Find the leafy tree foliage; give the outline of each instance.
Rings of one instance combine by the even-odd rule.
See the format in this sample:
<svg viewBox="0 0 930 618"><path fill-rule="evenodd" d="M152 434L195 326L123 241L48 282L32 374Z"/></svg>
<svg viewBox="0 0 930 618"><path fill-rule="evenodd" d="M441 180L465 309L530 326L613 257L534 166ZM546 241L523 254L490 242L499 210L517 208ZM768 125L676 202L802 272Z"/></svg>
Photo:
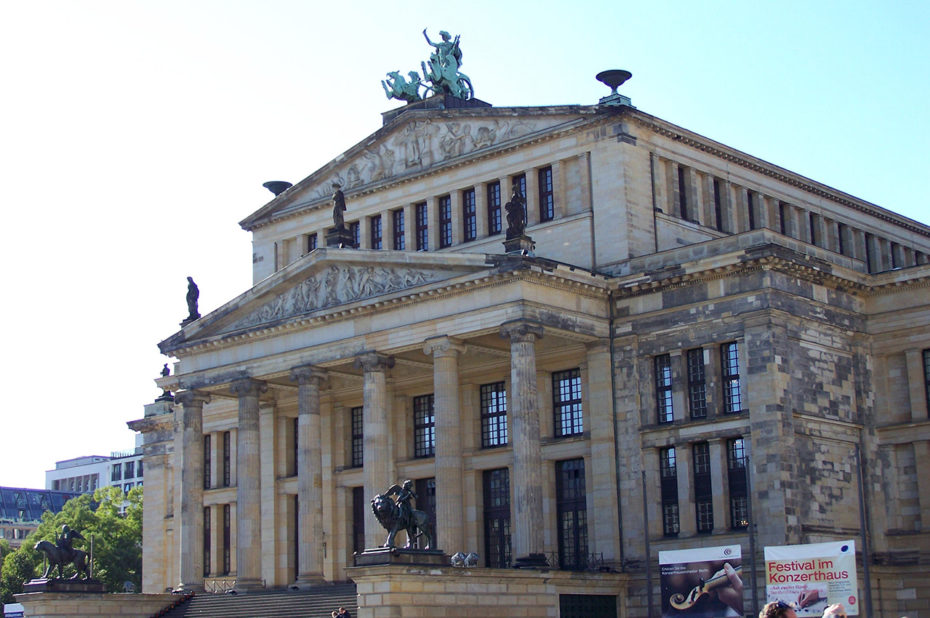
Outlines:
<svg viewBox="0 0 930 618"><path fill-rule="evenodd" d="M126 496L116 487L99 488L93 495L85 494L69 500L57 515L46 510L37 529L24 540L22 546L4 559L0 577L0 602L7 603L13 602L13 595L22 592L23 583L41 574L44 557L33 549L41 539L55 543L63 525L80 532L85 540L75 540L74 547L90 553L91 537L94 543L93 577L104 582L106 591L123 593L125 581L133 582L136 590L141 589L141 572L142 488L135 488ZM74 573L73 568L67 567L65 577ZM121 515L119 510L126 503L125 514Z"/></svg>

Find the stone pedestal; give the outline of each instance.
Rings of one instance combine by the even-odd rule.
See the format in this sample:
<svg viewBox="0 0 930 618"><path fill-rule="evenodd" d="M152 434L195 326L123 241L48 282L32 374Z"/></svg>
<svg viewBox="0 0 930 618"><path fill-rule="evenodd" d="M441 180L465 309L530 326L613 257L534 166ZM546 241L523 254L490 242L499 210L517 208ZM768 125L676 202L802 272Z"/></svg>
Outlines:
<svg viewBox="0 0 930 618"><path fill-rule="evenodd" d="M344 228L333 228L326 233L326 246L339 248L344 247L350 248L354 246L354 236L348 228L342 227Z"/></svg>
<svg viewBox="0 0 930 618"><path fill-rule="evenodd" d="M24 593L54 592L63 593L104 593L104 586L103 582L93 579L81 580L36 578L24 584Z"/></svg>
<svg viewBox="0 0 930 618"><path fill-rule="evenodd" d="M505 240L504 243L505 253L509 255L518 255L535 256L535 243L530 236L521 235L516 237Z"/></svg>
<svg viewBox="0 0 930 618"><path fill-rule="evenodd" d="M414 565L444 567L450 564L450 557L440 550L413 550L394 548L373 548L354 555L354 566L397 565Z"/></svg>

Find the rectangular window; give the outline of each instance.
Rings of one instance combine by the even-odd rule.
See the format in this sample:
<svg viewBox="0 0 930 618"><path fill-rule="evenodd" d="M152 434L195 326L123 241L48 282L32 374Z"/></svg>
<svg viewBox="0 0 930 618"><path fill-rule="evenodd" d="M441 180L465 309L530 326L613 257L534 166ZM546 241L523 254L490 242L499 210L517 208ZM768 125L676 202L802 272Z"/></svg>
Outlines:
<svg viewBox="0 0 930 618"><path fill-rule="evenodd" d="M488 235L495 235L501 233L502 229L501 200L501 193L500 182L494 182L487 185L488 221Z"/></svg>
<svg viewBox="0 0 930 618"><path fill-rule="evenodd" d="M349 223L348 227L352 237L352 246L356 249L360 247L360 224L357 220Z"/></svg>
<svg viewBox="0 0 930 618"><path fill-rule="evenodd" d="M680 519L678 495L678 486L676 452L674 447L660 449L660 465L663 532L664 536L677 536L680 530Z"/></svg>
<svg viewBox="0 0 930 618"><path fill-rule="evenodd" d="M436 484L435 477L420 479L415 480L415 489L416 496L415 508L427 514L434 537L433 547L437 547L436 506ZM416 547L420 549L425 549L426 541L426 536L420 536L416 542Z"/></svg>
<svg viewBox="0 0 930 618"><path fill-rule="evenodd" d="M837 250L841 255L846 255L845 241L845 237L847 233L847 226L842 223L837 223Z"/></svg>
<svg viewBox="0 0 930 618"><path fill-rule="evenodd" d="M363 448L364 444L363 439L363 406L353 407L350 412L351 430L351 467L359 467L363 466Z"/></svg>
<svg viewBox="0 0 930 618"><path fill-rule="evenodd" d="M434 398L433 394L413 397L414 421L414 456L418 458L433 457L435 453L435 431Z"/></svg>
<svg viewBox="0 0 930 618"><path fill-rule="evenodd" d="M723 397L724 414L734 414L742 411L742 407L740 383L738 351L737 344L733 342L721 345L721 350Z"/></svg>
<svg viewBox="0 0 930 618"><path fill-rule="evenodd" d="M747 528L749 524L748 517L747 462L744 440L740 438L727 440L728 477L731 523L731 527L735 529Z"/></svg>
<svg viewBox="0 0 930 618"><path fill-rule="evenodd" d="M392 246L394 250L405 250L405 240L404 209L393 210L391 214L392 218Z"/></svg>
<svg viewBox="0 0 930 618"><path fill-rule="evenodd" d="M779 230L782 235L788 235L788 208L787 204L783 202L779 202Z"/></svg>
<svg viewBox="0 0 930 618"><path fill-rule="evenodd" d="M539 203L540 221L551 221L554 217L553 175L551 166L538 170L539 198Z"/></svg>
<svg viewBox="0 0 930 618"><path fill-rule="evenodd" d="M122 463L116 463L111 465L111 481L118 481L122 479L121 471L122 471Z"/></svg>
<svg viewBox="0 0 930 618"><path fill-rule="evenodd" d="M483 476L485 550L486 566L490 568L509 568L511 561L510 500L509 472L507 468L484 471Z"/></svg>
<svg viewBox="0 0 930 618"><path fill-rule="evenodd" d="M370 249L379 250L383 249L382 219L381 214L370 217Z"/></svg>
<svg viewBox="0 0 930 618"><path fill-rule="evenodd" d="M231 435L229 431L223 432L223 456L223 487L229 487L231 483Z"/></svg>
<svg viewBox="0 0 930 618"><path fill-rule="evenodd" d="M365 499L364 487L354 487L352 490L352 544L353 552L359 553L365 550L365 517L367 502Z"/></svg>
<svg viewBox="0 0 930 618"><path fill-rule="evenodd" d="M721 192L721 185L719 179L714 178L713 182L714 202L715 228L719 231L723 231L722 203Z"/></svg>
<svg viewBox="0 0 930 618"><path fill-rule="evenodd" d="M552 377L552 385L554 424L555 435L559 437L583 434L583 417L580 369L572 369L567 371L553 372Z"/></svg>
<svg viewBox="0 0 930 618"><path fill-rule="evenodd" d="M452 217L451 196L443 196L438 199L439 217L439 248L445 248L452 245Z"/></svg>
<svg viewBox="0 0 930 618"><path fill-rule="evenodd" d="M477 239L477 221L476 198L475 188L462 191L462 207L463 229L463 241L468 242Z"/></svg>
<svg viewBox="0 0 930 618"><path fill-rule="evenodd" d="M231 568L231 508L229 504L225 504L223 507L223 566L222 575L229 575Z"/></svg>
<svg viewBox="0 0 930 618"><path fill-rule="evenodd" d="M210 507L203 507L203 576L207 578L210 574L211 568L210 558L211 550L211 526Z"/></svg>
<svg viewBox="0 0 930 618"><path fill-rule="evenodd" d="M203 488L208 489L212 487L211 466L212 462L211 435L207 434L203 436Z"/></svg>
<svg viewBox="0 0 930 618"><path fill-rule="evenodd" d="M505 382L497 382L480 386L481 429L482 433L482 448L505 446L508 442L507 407Z"/></svg>
<svg viewBox="0 0 930 618"><path fill-rule="evenodd" d="M137 463L137 477L143 477L143 460L139 459ZM96 486L97 477L95 475L93 478L93 484Z"/></svg>
<svg viewBox="0 0 930 618"><path fill-rule="evenodd" d="M685 169L681 166L677 166L678 184L678 196L680 213L680 217L685 220L689 220L686 184Z"/></svg>
<svg viewBox="0 0 930 618"><path fill-rule="evenodd" d="M706 418L707 414L705 370L704 359L704 351L701 347L687 351L688 377L688 386L690 414L692 419L699 419Z"/></svg>
<svg viewBox="0 0 930 618"><path fill-rule="evenodd" d="M819 233L817 222L817 216L812 212L808 214L808 220L810 235L810 243L816 246L820 246L821 239Z"/></svg>
<svg viewBox="0 0 930 618"><path fill-rule="evenodd" d="M873 238L871 234L865 232L864 237L865 261L868 272L874 272L876 268L873 262L872 249Z"/></svg>
<svg viewBox="0 0 930 618"><path fill-rule="evenodd" d="M512 192L513 186L519 187L520 192L521 196L526 197L526 178L525 174L520 174L512 177L511 180L512 184L511 189Z"/></svg>
<svg viewBox="0 0 930 618"><path fill-rule="evenodd" d="M291 476L296 476L298 473L300 444L299 435L299 418L295 416L292 420L292 434L293 438L292 446L293 450L292 451L293 463L291 467Z"/></svg>
<svg viewBox="0 0 930 618"><path fill-rule="evenodd" d="M135 461L129 461L125 463L125 479L135 478Z"/></svg>
<svg viewBox="0 0 930 618"><path fill-rule="evenodd" d="M564 570L582 570L587 567L588 557L588 549L584 458L556 462L556 490L559 551L559 567Z"/></svg>
<svg viewBox="0 0 930 618"><path fill-rule="evenodd" d="M925 390L927 402L928 416L930 418L930 349L922 351L925 381Z"/></svg>
<svg viewBox="0 0 930 618"><path fill-rule="evenodd" d="M747 190L747 207L748 221L749 229L752 230L756 229L756 224L755 201L754 197L753 192Z"/></svg>
<svg viewBox="0 0 930 618"><path fill-rule="evenodd" d="M655 357L655 382L658 418L658 423L669 423L674 420L672 394L672 381L670 355L665 354Z"/></svg>
<svg viewBox="0 0 930 618"><path fill-rule="evenodd" d="M429 249L428 236L428 211L426 201L415 205L415 227L416 251L426 251Z"/></svg>
<svg viewBox="0 0 930 618"><path fill-rule="evenodd" d="M712 493L710 466L709 444L704 442L694 444L692 448L693 458L695 505L697 533L712 533L714 523L713 516Z"/></svg>
<svg viewBox="0 0 930 618"><path fill-rule="evenodd" d="M306 252L308 253L313 251L318 248L318 237L316 233L306 235Z"/></svg>

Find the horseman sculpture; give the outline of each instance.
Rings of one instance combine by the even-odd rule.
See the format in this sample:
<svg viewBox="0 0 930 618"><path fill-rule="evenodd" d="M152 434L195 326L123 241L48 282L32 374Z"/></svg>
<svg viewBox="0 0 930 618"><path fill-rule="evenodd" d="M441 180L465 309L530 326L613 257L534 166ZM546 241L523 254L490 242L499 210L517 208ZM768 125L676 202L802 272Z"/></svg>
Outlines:
<svg viewBox="0 0 930 618"><path fill-rule="evenodd" d="M35 550L45 553L48 560L48 566L42 577L47 579L57 565L60 579L64 579L64 566L70 563L75 568L76 574L69 579L78 579L82 574L84 579L90 579L90 570L87 561L87 553L79 549L73 549L72 544L74 539L85 539L78 531L71 530L66 523L62 528L62 532L58 537L55 544L45 540L39 542L34 546Z"/></svg>
<svg viewBox="0 0 930 618"><path fill-rule="evenodd" d="M416 539L422 536L426 536L426 544L424 549L432 549L433 536L428 516L425 512L413 509L410 501L417 497L413 489L413 484L411 480L405 480L402 486L394 485L383 494L376 495L371 501L371 507L375 516L384 528L389 531L384 547L393 548L395 537L398 531L405 530L407 534L407 540L406 549L413 549ZM396 500L391 498L396 495Z"/></svg>

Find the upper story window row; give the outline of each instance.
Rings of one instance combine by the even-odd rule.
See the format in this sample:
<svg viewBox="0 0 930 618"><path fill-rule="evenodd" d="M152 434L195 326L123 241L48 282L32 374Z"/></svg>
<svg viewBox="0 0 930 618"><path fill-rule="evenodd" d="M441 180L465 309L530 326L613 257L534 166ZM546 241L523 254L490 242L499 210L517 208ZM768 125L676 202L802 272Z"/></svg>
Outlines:
<svg viewBox="0 0 930 618"><path fill-rule="evenodd" d="M922 251L899 244L870 232L780 199L661 157L655 157L653 188L657 209L669 215L724 233L739 233L765 227L792 238L865 262L869 272L879 272L890 269L930 263L930 256Z"/></svg>
<svg viewBox="0 0 930 618"><path fill-rule="evenodd" d="M528 226L555 220L560 216L556 195L554 167L550 165L527 172L489 181L374 214L345 223L351 232L355 248L428 251L439 250L500 235L507 231L503 205L510 201L514 186L518 187L526 202ZM327 228L304 234L295 239L283 239L275 243L275 269L279 270L299 257L325 245Z"/></svg>
<svg viewBox="0 0 930 618"><path fill-rule="evenodd" d="M653 357L656 422L662 424L686 419L699 420L707 418L710 413L730 415L744 412L744 399L741 387L739 345L735 342L728 342L717 346L698 347L681 352L660 354Z"/></svg>

